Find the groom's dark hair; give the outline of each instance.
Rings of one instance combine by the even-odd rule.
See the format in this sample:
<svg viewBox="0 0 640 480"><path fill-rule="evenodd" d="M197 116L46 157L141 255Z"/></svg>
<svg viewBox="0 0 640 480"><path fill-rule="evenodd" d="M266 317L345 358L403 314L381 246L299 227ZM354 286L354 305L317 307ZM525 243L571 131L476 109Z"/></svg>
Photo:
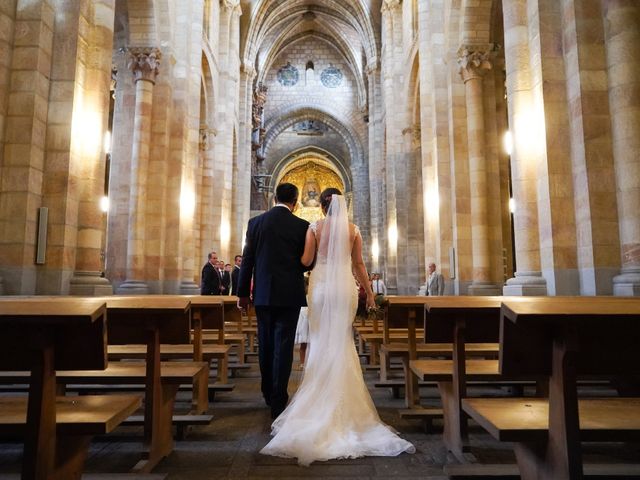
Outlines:
<svg viewBox="0 0 640 480"><path fill-rule="evenodd" d="M297 201L299 193L298 188L294 185L290 183L282 183L277 186L275 196L277 202L280 203L291 204L295 204Z"/></svg>
<svg viewBox="0 0 640 480"><path fill-rule="evenodd" d="M321 193L320 198L320 202L322 207L325 211L328 210L333 195L342 195L342 192L336 188L331 187L326 189Z"/></svg>

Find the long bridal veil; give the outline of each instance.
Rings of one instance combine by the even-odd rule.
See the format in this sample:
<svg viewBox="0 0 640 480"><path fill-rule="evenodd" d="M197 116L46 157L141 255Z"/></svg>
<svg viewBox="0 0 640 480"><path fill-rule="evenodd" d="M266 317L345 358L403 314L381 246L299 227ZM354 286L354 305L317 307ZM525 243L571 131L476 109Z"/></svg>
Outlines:
<svg viewBox="0 0 640 480"><path fill-rule="evenodd" d="M364 381L361 368L352 337L352 325L357 304L357 292L351 269L351 239L346 202L343 196L334 194L320 233L316 265L311 275L309 294L309 349L303 381L288 407L272 424L274 438L260 453L288 457L297 457L300 464L307 465L314 461L338 458L354 458L364 456L394 456L406 451L415 452L413 445L397 436L390 428L381 422Z"/></svg>

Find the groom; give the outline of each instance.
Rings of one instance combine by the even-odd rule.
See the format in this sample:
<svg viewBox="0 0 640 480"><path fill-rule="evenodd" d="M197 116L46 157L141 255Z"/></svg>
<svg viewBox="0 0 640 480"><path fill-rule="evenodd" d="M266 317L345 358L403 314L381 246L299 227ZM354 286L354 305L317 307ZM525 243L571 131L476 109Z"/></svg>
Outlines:
<svg viewBox="0 0 640 480"><path fill-rule="evenodd" d="M295 333L300 309L306 302L303 274L306 268L299 262L304 250L305 238L309 223L293 215L298 199L299 192L295 185L284 183L277 187L275 197L276 205L266 213L249 220L238 283L238 308L245 309L249 306L251 281L253 274L253 300L258 321L259 359L262 381L261 387L265 401L271 408L271 414L274 419L285 409L288 399L287 387L292 365Z"/></svg>

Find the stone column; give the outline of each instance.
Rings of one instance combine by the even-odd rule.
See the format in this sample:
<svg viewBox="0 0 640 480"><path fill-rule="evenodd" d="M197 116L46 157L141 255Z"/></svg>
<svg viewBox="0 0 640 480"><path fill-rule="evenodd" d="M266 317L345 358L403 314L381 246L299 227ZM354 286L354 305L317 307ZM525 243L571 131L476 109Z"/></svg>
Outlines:
<svg viewBox="0 0 640 480"><path fill-rule="evenodd" d="M8 0L4 2L0 2L0 22L3 26L0 36L0 165L3 164L5 137L4 139L6 121L8 110L8 93L10 88L11 68L14 28L17 0ZM4 295L4 284L0 269L0 295ZM0 172L2 171L0 166Z"/></svg>
<svg viewBox="0 0 640 480"><path fill-rule="evenodd" d="M640 52L636 49L640 43L640 3L636 0L602 0L604 16L609 98L612 125L613 149L616 180L621 253L622 257L621 273L613 279L613 295L625 295L640 296L640 101Z"/></svg>
<svg viewBox="0 0 640 480"><path fill-rule="evenodd" d="M370 231L371 263L367 257L365 261L369 266L371 272L379 272L383 264L384 252L386 252L386 233L383 226L383 196L384 192L383 183L384 170L383 165L383 128L381 115L382 107L382 97L380 85L380 68L378 58L370 59L370 61L366 68L368 83L368 132L369 148L368 148L370 207L371 226ZM377 250L374 257L373 250L374 242Z"/></svg>
<svg viewBox="0 0 640 480"><path fill-rule="evenodd" d="M104 192L104 184L106 157L103 148L82 152L81 178L79 183L78 230L74 276L70 280L69 294L73 295L100 296L113 294L112 284L103 276L103 242L105 231L105 215L100 208L100 200ZM91 38L95 41L94 48L87 59L85 91L85 103L93 106L96 116L100 121L101 132L105 130L108 123L110 86L112 74L113 29L115 5L114 0L104 0L99 7L96 1L92 12L92 27Z"/></svg>
<svg viewBox="0 0 640 480"><path fill-rule="evenodd" d="M546 281L541 275L537 198L536 173L535 169L538 159L531 141L532 132L528 131L537 119L533 117L535 112L532 90L532 77L530 63L530 53L527 18L527 0L510 0L509 2L503 1L504 19L506 76L509 123L513 136L513 152L511 159L513 193L516 207L514 215L514 229L517 271L514 278L509 279L503 290L504 295L547 295Z"/></svg>
<svg viewBox="0 0 640 480"><path fill-rule="evenodd" d="M491 258L489 244L489 229L487 187L487 168L483 98L483 74L492 67L489 58L491 46L470 46L461 48L458 53L458 62L461 75L465 84L465 91L467 114L467 130L471 199L472 256L473 262L473 281L468 290L469 295L496 295L500 293L500 289L491 281Z"/></svg>
<svg viewBox="0 0 640 480"><path fill-rule="evenodd" d="M386 209L383 224L388 228L384 233L386 240L386 245L384 263L385 271L381 272L390 293L397 294L401 289L398 278L398 263L399 257L398 244L405 241L404 233L398 219L398 203L396 193L396 175L404 171L403 159L400 154L402 147L401 119L397 111L399 107L398 87L401 83L401 77L398 73L397 61L402 57L402 8L399 0L385 0L382 6L383 42L386 45L382 59L382 88L385 106L385 143L383 147L384 189Z"/></svg>
<svg viewBox="0 0 640 480"><path fill-rule="evenodd" d="M127 294L146 294L150 292L144 277L145 225L146 185L151 133L151 120L153 96L153 90L160 63L161 53L157 48L134 47L128 50L129 58L128 67L133 72L136 84L136 93L132 155L131 160L131 172L129 206L129 216L126 279L124 283L119 286L118 293Z"/></svg>

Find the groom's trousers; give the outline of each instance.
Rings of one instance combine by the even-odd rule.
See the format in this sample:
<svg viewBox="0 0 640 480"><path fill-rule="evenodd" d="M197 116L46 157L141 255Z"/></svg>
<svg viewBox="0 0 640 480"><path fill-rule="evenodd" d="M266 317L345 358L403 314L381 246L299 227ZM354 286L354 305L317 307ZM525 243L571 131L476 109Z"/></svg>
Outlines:
<svg viewBox="0 0 640 480"><path fill-rule="evenodd" d="M300 307L255 306L258 326L259 356L259 361L262 380L261 385L262 392L266 402L271 408L272 418L276 418L285 408L289 398L287 388L292 366L295 335Z"/></svg>

